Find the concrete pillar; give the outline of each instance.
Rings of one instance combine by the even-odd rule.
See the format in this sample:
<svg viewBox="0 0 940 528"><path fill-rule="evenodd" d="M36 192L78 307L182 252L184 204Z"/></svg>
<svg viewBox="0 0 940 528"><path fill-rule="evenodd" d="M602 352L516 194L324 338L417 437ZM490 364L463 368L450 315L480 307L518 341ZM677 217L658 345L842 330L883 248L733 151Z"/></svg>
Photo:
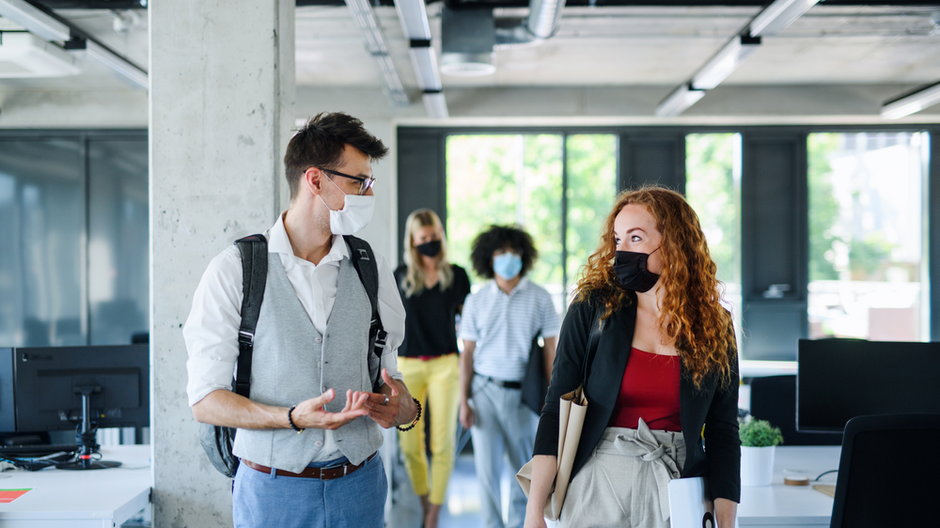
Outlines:
<svg viewBox="0 0 940 528"><path fill-rule="evenodd" d="M192 294L209 260L237 237L267 229L287 202L281 160L293 123L291 119L294 88L294 3L274 0L164 0L150 3L150 156L152 327L151 331L153 408L154 527L231 527L231 484L208 464L197 441L197 429L186 400L186 353L180 330L191 306Z"/></svg>

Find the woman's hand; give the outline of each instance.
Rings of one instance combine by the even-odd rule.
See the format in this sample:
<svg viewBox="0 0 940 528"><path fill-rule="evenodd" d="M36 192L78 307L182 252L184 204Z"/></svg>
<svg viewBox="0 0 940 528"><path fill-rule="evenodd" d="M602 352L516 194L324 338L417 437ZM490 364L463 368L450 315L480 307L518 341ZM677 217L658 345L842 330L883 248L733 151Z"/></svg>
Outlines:
<svg viewBox="0 0 940 528"><path fill-rule="evenodd" d="M525 519L524 528L548 528L542 511L529 511L532 509L528 507L527 508Z"/></svg>

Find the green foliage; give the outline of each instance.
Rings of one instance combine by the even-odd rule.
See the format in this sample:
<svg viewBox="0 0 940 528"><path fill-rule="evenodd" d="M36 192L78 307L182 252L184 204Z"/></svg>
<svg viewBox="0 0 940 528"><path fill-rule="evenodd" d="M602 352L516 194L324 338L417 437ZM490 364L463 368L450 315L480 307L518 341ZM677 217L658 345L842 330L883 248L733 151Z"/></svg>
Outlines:
<svg viewBox="0 0 940 528"><path fill-rule="evenodd" d="M749 447L764 447L780 445L783 441L783 437L779 428L771 425L768 421L758 419L750 418L739 425L739 434L742 446Z"/></svg>
<svg viewBox="0 0 940 528"><path fill-rule="evenodd" d="M577 279L577 272L597 245L601 226L616 193L616 135L582 134L568 136L566 145L559 134L508 134L504 135L448 135L446 146L447 180L447 231L450 259L457 264L468 263L473 238L491 224L519 224L532 235L540 255L529 276L533 281L560 292L562 284L562 265L566 267L568 287ZM562 163L564 153L567 164L567 234L562 228ZM563 236L569 258L562 263Z"/></svg>
<svg viewBox="0 0 940 528"><path fill-rule="evenodd" d="M809 244L809 280L835 280L839 278L834 262L833 245L843 240L832 232L837 222L840 213L839 205L834 196L832 184L830 180L832 170L830 159L840 146L841 134L831 133L816 133L809 136L807 142L808 168Z"/></svg>
<svg viewBox="0 0 940 528"><path fill-rule="evenodd" d="M849 245L849 260L853 278L857 280L879 280L878 273L890 260L891 252L896 245L886 240L881 233L870 233L862 239L852 239Z"/></svg>
<svg viewBox="0 0 940 528"><path fill-rule="evenodd" d="M686 194L690 203L697 214L708 241L710 253L717 267L718 280L727 283L741 283L741 210L739 173L735 169L740 158L739 149L740 140L738 134L726 133L722 134L689 134L686 138Z"/></svg>

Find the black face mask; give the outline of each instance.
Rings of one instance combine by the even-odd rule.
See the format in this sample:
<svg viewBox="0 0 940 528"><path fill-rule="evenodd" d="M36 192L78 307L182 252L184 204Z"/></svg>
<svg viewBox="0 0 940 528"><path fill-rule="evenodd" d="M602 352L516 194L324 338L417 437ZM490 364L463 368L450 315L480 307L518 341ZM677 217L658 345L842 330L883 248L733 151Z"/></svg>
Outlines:
<svg viewBox="0 0 940 528"><path fill-rule="evenodd" d="M436 257L440 253L441 249L441 240L435 240L415 246L416 249L419 253L428 257Z"/></svg>
<svg viewBox="0 0 940 528"><path fill-rule="evenodd" d="M647 292L654 286L659 279L660 275L650 272L647 267L648 257L659 248L648 254L635 252L621 251L616 251L616 253L613 269L615 275L623 288L640 292Z"/></svg>

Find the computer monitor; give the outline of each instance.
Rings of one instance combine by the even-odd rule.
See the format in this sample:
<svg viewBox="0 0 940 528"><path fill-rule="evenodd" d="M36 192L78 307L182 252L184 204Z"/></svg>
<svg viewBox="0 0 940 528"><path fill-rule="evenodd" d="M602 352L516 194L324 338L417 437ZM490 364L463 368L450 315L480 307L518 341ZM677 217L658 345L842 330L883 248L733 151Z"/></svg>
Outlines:
<svg viewBox="0 0 940 528"><path fill-rule="evenodd" d="M0 348L0 433L19 433L76 429L76 445L80 451L96 451L95 430L102 427L149 427L149 345L104 346Z"/></svg>
<svg viewBox="0 0 940 528"><path fill-rule="evenodd" d="M797 429L801 432L841 432L849 419L859 415L908 413L940 413L940 386L938 382L940 370L940 342L881 342L856 339L823 339L819 340L798 340Z"/></svg>

